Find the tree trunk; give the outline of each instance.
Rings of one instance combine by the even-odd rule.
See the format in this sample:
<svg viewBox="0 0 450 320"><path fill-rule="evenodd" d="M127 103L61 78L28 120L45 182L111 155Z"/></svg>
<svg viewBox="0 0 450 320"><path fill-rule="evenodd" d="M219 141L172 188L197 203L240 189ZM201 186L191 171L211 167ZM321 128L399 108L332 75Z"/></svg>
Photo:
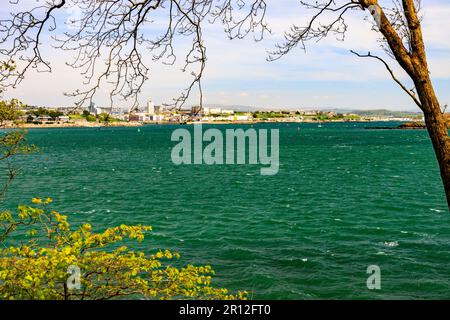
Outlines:
<svg viewBox="0 0 450 320"><path fill-rule="evenodd" d="M441 176L443 181L448 206L450 211L450 138L448 134L448 129L445 116L442 114L440 106L430 79L426 76L427 80L416 82L416 88L424 111L425 121L434 149L440 169Z"/></svg>
<svg viewBox="0 0 450 320"><path fill-rule="evenodd" d="M409 37L410 49L405 48L403 41L398 32L393 26L384 12L378 3L378 0L358 0L363 9L368 9L372 6L376 6L380 9L379 24L379 29L385 38L393 55L397 61L414 82L420 102L420 107L424 113L426 125L429 133L439 165L440 171L444 186L449 210L450 210L450 141L445 116L441 113L441 108L431 81L427 63L426 51L421 28L420 20L417 14L417 9L413 0L402 0L401 2L406 21L404 27L406 27Z"/></svg>

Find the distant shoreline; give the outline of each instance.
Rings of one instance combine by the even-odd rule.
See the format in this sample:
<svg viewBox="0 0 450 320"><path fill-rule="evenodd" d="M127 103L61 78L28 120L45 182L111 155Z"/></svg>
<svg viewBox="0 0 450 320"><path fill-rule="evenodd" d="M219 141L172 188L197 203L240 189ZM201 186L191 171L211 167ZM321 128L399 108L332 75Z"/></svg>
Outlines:
<svg viewBox="0 0 450 320"><path fill-rule="evenodd" d="M364 129L371 130L426 130L426 128L420 127L403 127L397 126L399 127L367 127Z"/></svg>
<svg viewBox="0 0 450 320"><path fill-rule="evenodd" d="M139 127L144 124L137 122L114 122L106 124L102 123L90 122L75 122L73 123L53 123L39 124L27 123L7 126L6 128L13 128L34 129L38 129L59 128L90 128L113 127Z"/></svg>
<svg viewBox="0 0 450 320"><path fill-rule="evenodd" d="M396 127L366 127L366 129L375 130L426 130L427 128L425 124L425 123L418 121L414 122L406 122Z"/></svg>
<svg viewBox="0 0 450 320"><path fill-rule="evenodd" d="M140 127L148 125L182 125L205 124L212 125L210 124L225 125L235 124L238 125L268 123L284 123L289 124L293 123L300 124L312 124L335 123L363 123L386 122L400 122L397 120L391 120L388 119L382 120L371 121L367 120L349 121L332 120L316 121L300 121L278 120L266 120L244 121L213 121L191 122L185 122L181 123L177 122L112 122L105 124L106 123L90 122L81 122L81 121L66 123L46 123L42 124L24 123L16 125L9 125L5 128L42 129L57 128L93 128L116 127ZM371 128L369 127L366 129L417 129L419 128L379 127L375 127Z"/></svg>

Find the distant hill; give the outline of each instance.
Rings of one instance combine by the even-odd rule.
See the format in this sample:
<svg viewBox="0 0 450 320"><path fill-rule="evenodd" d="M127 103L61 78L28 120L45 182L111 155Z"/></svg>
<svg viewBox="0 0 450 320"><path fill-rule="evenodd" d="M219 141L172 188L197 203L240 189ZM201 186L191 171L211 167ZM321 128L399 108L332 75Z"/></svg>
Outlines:
<svg viewBox="0 0 450 320"><path fill-rule="evenodd" d="M210 108L215 108L230 109L236 111L240 111L244 112L249 111L251 112L259 110L266 110L263 108L259 108L254 106L238 105L233 105L215 104L205 104L202 106Z"/></svg>
<svg viewBox="0 0 450 320"><path fill-rule="evenodd" d="M308 107L288 108L265 108L252 106L242 105L235 105L213 104L206 104L203 106L213 108L232 109L236 111L251 111L249 112L258 111L271 110L275 111L282 110L294 111L299 110L317 110L329 112L329 111L339 113L351 113L356 114L361 116L374 117L390 117L399 118L418 117L422 117L423 114L421 112L407 111L396 111L385 109L361 110L350 109L344 108L312 108Z"/></svg>
<svg viewBox="0 0 450 320"><path fill-rule="evenodd" d="M360 115L370 117L375 117L377 116L384 117L404 118L411 117L422 117L423 114L421 112L403 111L393 111L385 109L378 109L374 110L356 110L351 112Z"/></svg>

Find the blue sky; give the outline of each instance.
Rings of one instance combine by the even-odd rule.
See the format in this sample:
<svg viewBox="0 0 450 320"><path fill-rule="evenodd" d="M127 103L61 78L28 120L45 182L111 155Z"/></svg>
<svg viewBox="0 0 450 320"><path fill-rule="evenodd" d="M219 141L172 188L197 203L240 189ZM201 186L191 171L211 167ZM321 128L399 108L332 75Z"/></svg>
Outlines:
<svg viewBox="0 0 450 320"><path fill-rule="evenodd" d="M208 104L247 105L265 108L332 108L363 109L386 108L396 110L418 110L413 103L390 78L384 67L374 60L360 59L350 53L350 48L364 53L370 52L384 55L377 42L379 34L371 29L371 22L364 20L368 13L351 11L347 17L350 27L345 43L329 38L317 44L311 43L306 51L294 50L280 61L266 62L267 50L273 49L274 45L282 39L283 33L293 23L301 24L311 13L300 6L296 0L268 0L268 21L273 33L257 44L250 38L242 40L228 40L220 25L206 26L204 33L208 54L208 61L203 82L205 98L204 102ZM77 71L63 65L71 56L44 45L43 53L52 63L53 70L52 74L30 73L18 88L7 92L4 97L17 97L27 103L48 106L73 105L74 99L66 97L62 94L80 87L82 80ZM423 29L426 42L431 74L442 105L450 101L450 18L450 3L446 0L425 0ZM150 64L151 75L141 96L142 104L151 99L156 103L170 102L188 83L190 75L180 72L180 65L170 67L159 64ZM95 98L97 104L108 104L107 88L103 88ZM392 60L392 66L399 78L406 80L406 76ZM65 20L71 13L66 11L58 20ZM3 16L8 10L8 6L3 6L0 12ZM178 45L180 50L185 44L181 38ZM144 32L155 32L150 25ZM194 94L190 103L196 103L196 94Z"/></svg>

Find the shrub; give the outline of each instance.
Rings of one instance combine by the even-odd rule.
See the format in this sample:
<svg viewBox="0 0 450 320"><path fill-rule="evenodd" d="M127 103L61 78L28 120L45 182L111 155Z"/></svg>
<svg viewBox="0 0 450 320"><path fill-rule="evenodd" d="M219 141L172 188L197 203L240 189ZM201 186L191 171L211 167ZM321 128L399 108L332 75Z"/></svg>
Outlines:
<svg viewBox="0 0 450 320"><path fill-rule="evenodd" d="M52 200L32 199L33 206L19 206L16 218L8 210L0 214L0 226L4 229L0 235L0 243L5 243L10 234L21 229L27 230L27 241L17 246L12 245L0 250L0 299L49 299L53 300L92 299L111 299L124 297L158 299L246 299L247 292L239 292L235 295L229 293L227 289L215 288L211 285L211 278L214 273L210 266L196 266L190 265L180 268L173 266L173 261L180 258L179 254L168 250L160 251L149 254L134 251L118 244L128 238L142 242L147 234L152 228L148 226L131 226L123 225L105 230L99 233L93 232L91 224L84 224L72 231L67 216L61 214L48 208ZM67 273L79 270L79 279Z"/></svg>

